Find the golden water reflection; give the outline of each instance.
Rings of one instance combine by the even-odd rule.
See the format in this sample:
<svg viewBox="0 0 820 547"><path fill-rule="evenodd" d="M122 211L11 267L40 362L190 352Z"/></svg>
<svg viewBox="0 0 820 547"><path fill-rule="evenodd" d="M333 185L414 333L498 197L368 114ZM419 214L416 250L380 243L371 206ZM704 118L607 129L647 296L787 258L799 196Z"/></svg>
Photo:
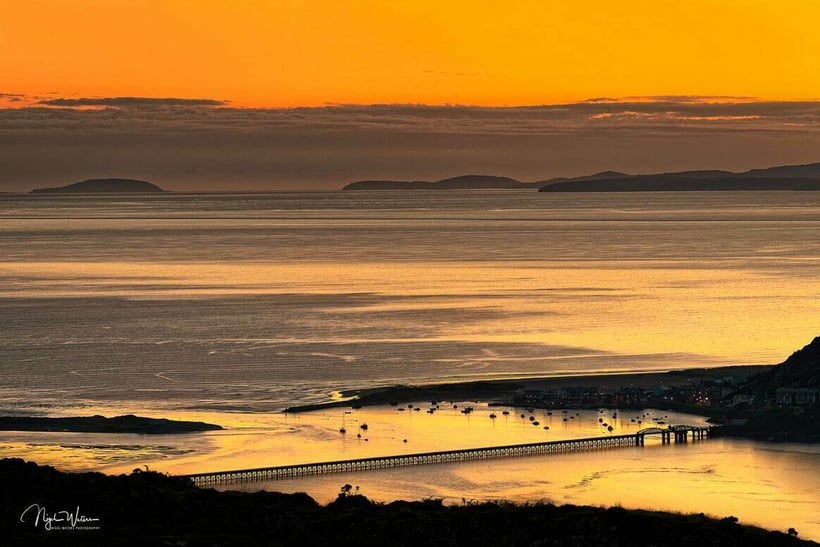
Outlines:
<svg viewBox="0 0 820 547"><path fill-rule="evenodd" d="M810 445L776 445L719 439L661 446L657 440L648 441L647 446L582 453L427 466L229 486L224 488L248 490L304 491L323 503L332 499L342 483L360 485L362 493L376 500L443 498L448 502L500 499L522 502L540 500L565 503L631 507L737 516L742 522L783 530L793 525L803 537L820 538L820 523L815 510L820 500L820 479L816 472L820 463L820 448ZM631 433L652 424L704 424L702 417L655 410L552 410L499 407L468 401L440 403L437 411L429 400L393 407L343 408L298 414L181 413L172 417L218 422L227 428L223 431L189 435L119 435L0 433L0 456L18 456L67 469L101 469L109 473L127 472L144 465L163 472L182 474L400 454ZM467 405L474 409L470 414L461 413ZM614 426L611 434L605 424Z"/></svg>
<svg viewBox="0 0 820 547"><path fill-rule="evenodd" d="M617 355L677 355L675 366L690 367L719 364L765 364L778 362L815 335L819 317L816 276L782 275L776 271L751 271L729 260L714 261L713 267L693 267L666 260L597 260L533 264L525 262L413 262L335 263L314 262L266 263L0 262L0 277L27 279L26 283L7 287L4 295L31 298L56 297L114 297L143 300L178 300L235 296L305 294L319 295L362 294L378 295L380 299L364 306L352 306L347 302L321 311L348 319L351 325L367 326L368 317L442 308L494 312L465 321L428 326L426 336L411 335L406 340L530 344L588 348ZM373 329L371 337L322 338L323 343L402 341L394 337L383 338Z"/></svg>

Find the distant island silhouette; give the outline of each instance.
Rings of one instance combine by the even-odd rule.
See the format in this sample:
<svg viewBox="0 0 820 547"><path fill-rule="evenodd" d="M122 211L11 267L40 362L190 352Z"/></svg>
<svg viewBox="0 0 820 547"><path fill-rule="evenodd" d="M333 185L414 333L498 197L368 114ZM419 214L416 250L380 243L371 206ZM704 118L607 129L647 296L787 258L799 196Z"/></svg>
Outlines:
<svg viewBox="0 0 820 547"><path fill-rule="evenodd" d="M615 171L605 171L586 176L553 178L534 182L523 182L509 177L485 175L467 175L448 178L433 182L424 181L363 180L347 184L342 190L442 190L465 189L537 189L541 192L624 192L647 191L734 191L789 190L820 191L820 162L802 165L790 165L736 172L717 170L699 170L650 174L632 175Z"/></svg>
<svg viewBox="0 0 820 547"><path fill-rule="evenodd" d="M29 193L134 193L157 192L162 192L166 191L154 184L146 181L122 178L107 178L103 179L90 179L60 187L34 189Z"/></svg>

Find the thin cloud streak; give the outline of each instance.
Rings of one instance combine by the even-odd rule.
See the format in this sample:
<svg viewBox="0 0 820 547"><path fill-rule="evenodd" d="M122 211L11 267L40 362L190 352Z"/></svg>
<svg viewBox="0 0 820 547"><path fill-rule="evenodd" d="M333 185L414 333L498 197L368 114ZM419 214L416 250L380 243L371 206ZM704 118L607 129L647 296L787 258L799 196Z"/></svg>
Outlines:
<svg viewBox="0 0 820 547"><path fill-rule="evenodd" d="M165 98L123 97L112 97L108 98L57 98L38 101L38 104L49 106L79 107L88 106L133 107L172 106L221 106L227 104L225 101L209 99Z"/></svg>

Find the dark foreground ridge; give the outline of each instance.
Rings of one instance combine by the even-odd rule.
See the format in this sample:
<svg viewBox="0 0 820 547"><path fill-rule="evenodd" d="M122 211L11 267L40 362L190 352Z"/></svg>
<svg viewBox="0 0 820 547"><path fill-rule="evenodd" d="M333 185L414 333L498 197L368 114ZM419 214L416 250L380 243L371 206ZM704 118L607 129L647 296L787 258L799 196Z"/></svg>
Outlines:
<svg viewBox="0 0 820 547"><path fill-rule="evenodd" d="M98 473L64 473L18 459L0 459L0 534L4 545L176 545L375 546L440 546L501 547L566 545L571 546L777 546L818 545L796 538L797 531L772 532L740 524L731 515L718 520L702 515L685 515L650 511L549 504L467 503L457 506L445 506L438 500L411 502L374 503L363 496L349 494L351 488L347 484L334 502L322 507L306 494L216 492L196 488L185 480L151 472L135 472L130 475L108 476ZM45 530L44 516L63 518L52 522L52 531ZM74 530L61 512L66 511L75 521Z"/></svg>
<svg viewBox="0 0 820 547"><path fill-rule="evenodd" d="M0 417L0 430L7 431L50 431L114 433L165 434L197 432L215 430L222 430L221 426L203 422L181 421L127 415L108 418L98 415L87 417L73 417L59 418L37 417L14 417L6 416Z"/></svg>
<svg viewBox="0 0 820 547"><path fill-rule="evenodd" d="M154 184L146 181L121 178L108 178L104 179L91 179L75 183L60 187L35 189L30 193L134 193L157 192L162 192L166 191Z"/></svg>

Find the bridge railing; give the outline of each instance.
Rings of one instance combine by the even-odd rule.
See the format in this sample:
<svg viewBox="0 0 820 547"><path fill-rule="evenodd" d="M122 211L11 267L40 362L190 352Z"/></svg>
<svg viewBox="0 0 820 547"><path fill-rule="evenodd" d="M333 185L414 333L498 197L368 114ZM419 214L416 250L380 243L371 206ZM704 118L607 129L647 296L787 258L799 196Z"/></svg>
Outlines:
<svg viewBox="0 0 820 547"><path fill-rule="evenodd" d="M632 434L553 441L439 451L311 463L185 475L198 485L208 485L226 483L285 479L304 476L429 464L473 461L478 460L585 451L632 446L643 446L646 435L661 434L662 444L670 442L673 433L677 442L685 442L687 433L691 431L694 439L708 437L710 427L690 426L681 427L673 426L666 429L653 428Z"/></svg>

